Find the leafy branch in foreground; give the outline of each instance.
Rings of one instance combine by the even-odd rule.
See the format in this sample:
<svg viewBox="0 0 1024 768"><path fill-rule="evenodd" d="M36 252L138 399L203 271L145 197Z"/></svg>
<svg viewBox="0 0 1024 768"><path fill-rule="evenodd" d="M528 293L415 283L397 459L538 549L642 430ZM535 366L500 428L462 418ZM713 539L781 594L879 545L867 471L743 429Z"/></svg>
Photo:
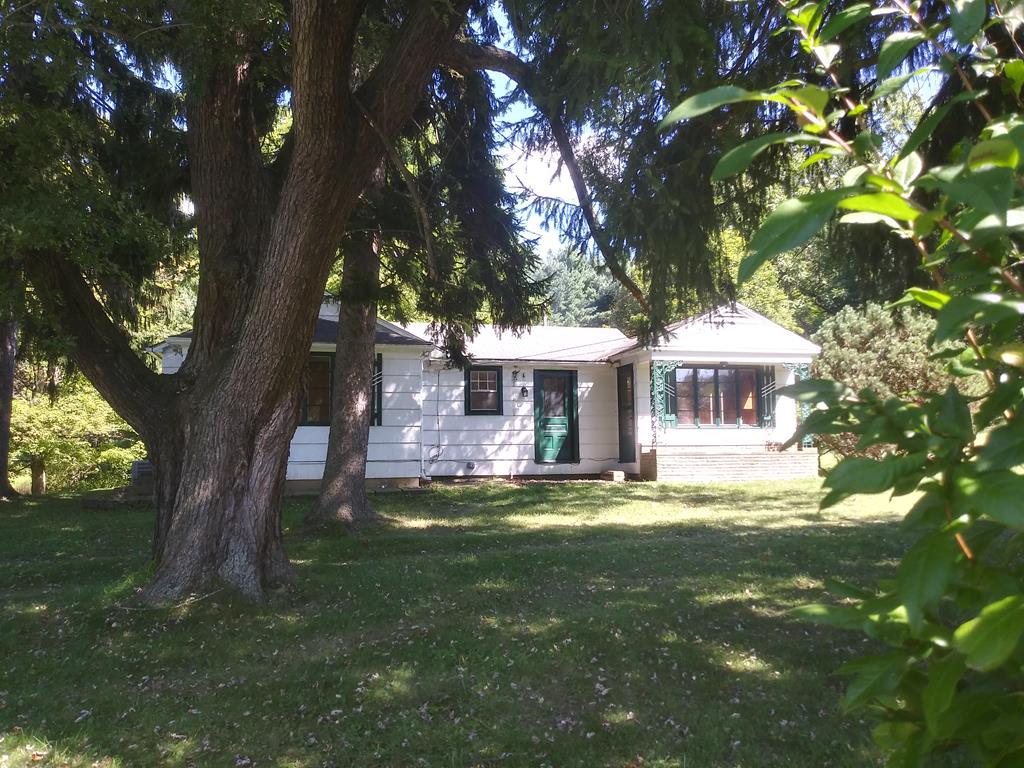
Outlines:
<svg viewBox="0 0 1024 768"><path fill-rule="evenodd" d="M818 82L790 81L757 93L724 87L688 98L666 118L665 126L738 101L763 100L784 105L800 117L801 133L764 135L723 155L715 174L719 178L743 172L757 154L773 143L812 146L804 166L834 162L832 186L788 200L771 213L750 241L739 279L747 279L767 260L804 243L839 212L841 224L882 225L914 245L931 285L910 289L901 303L917 303L936 316L929 357L945 360L954 381L944 391L920 393L913 400L854 390L834 381L812 379L789 388L788 394L816 406L797 436L854 434L858 452L884 446L881 457L850 456L828 474L823 508L860 493L919 494L903 525L918 538L900 561L895 580L869 590L834 584L838 604L805 606L796 612L806 619L858 630L891 647L888 653L856 659L840 670L851 677L842 705L849 711L864 710L880 722L873 734L891 766L922 766L942 753L960 754L977 763L996 767L1024 763L1024 531L1024 398L1021 323L1024 307L1019 241L1024 229L1024 189L1021 176L1024 134L1020 95L1024 77L1015 19L979 0L959 0L925 22L917 5L898 0L876 9L863 2L838 10L822 2L780 4L804 51L815 58ZM958 81L961 90L929 113L908 136L878 134L864 119L876 102L898 92L915 76L944 74ZM854 99L837 74L844 54L837 35L877 13L897 14L905 25L882 41L876 61L879 83L861 100ZM959 102L973 103L983 128L939 165L927 166L919 150ZM930 55L934 63L912 72L900 71L911 52Z"/></svg>

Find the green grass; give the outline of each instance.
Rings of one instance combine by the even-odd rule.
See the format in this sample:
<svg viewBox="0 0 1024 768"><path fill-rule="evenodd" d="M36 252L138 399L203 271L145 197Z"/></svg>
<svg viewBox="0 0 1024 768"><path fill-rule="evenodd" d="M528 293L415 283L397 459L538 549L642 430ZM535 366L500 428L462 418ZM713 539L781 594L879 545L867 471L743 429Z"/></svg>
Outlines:
<svg viewBox="0 0 1024 768"><path fill-rule="evenodd" d="M826 576L867 583L890 574L905 543L898 530L899 510L877 496L817 514L818 483L810 482L726 486L595 483L451 486L375 498L391 522L358 538L309 539L300 529L302 506L293 502L286 511L287 544L302 578L296 591L275 595L269 608L247 606L221 593L169 610L139 609L130 598L145 580L151 515L144 510L84 511L74 499L0 505L0 766L473 766L865 766L875 764L867 723L839 715L837 666L867 647L860 636L803 624L785 615L791 606L821 598Z"/></svg>

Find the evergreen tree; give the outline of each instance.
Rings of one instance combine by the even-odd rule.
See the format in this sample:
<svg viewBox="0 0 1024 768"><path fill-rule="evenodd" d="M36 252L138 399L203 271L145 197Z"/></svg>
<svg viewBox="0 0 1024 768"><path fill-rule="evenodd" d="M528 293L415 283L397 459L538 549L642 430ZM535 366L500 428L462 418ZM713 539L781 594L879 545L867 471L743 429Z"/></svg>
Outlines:
<svg viewBox="0 0 1024 768"><path fill-rule="evenodd" d="M576 326L602 326L610 324L612 307L621 284L605 272L600 272L591 261L567 248L552 255L541 271L547 279L547 320L553 325Z"/></svg>

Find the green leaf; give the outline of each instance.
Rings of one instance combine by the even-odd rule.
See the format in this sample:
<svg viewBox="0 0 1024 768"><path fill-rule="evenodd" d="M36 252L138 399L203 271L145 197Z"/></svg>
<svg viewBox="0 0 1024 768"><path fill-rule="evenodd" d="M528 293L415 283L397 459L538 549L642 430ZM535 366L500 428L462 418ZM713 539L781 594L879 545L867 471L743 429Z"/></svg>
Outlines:
<svg viewBox="0 0 1024 768"><path fill-rule="evenodd" d="M976 465L979 471L985 473L995 470L1010 469L1024 464L1024 424L1018 418L1013 421L996 428L987 434L987 441L979 450Z"/></svg>
<svg viewBox="0 0 1024 768"><path fill-rule="evenodd" d="M950 296L937 290L924 289L915 287L912 287L907 290L907 295L917 302L928 308L935 310L939 310L950 300Z"/></svg>
<svg viewBox="0 0 1024 768"><path fill-rule="evenodd" d="M970 325L988 325L1024 314L1024 302L1008 299L997 293L985 293L966 296L955 296L939 311L935 332L937 341L945 341L962 335Z"/></svg>
<svg viewBox="0 0 1024 768"><path fill-rule="evenodd" d="M848 686L843 699L843 708L846 713L863 707L878 695L892 691L897 687L907 666L907 656L900 651L885 655L860 658L846 664L837 671L841 674L856 675Z"/></svg>
<svg viewBox="0 0 1024 768"><path fill-rule="evenodd" d="M847 386L837 381L815 378L799 380L793 384L780 388L776 392L777 396L789 397L801 402L817 403L822 402L831 402L841 397L847 390Z"/></svg>
<svg viewBox="0 0 1024 768"><path fill-rule="evenodd" d="M786 97L810 110L813 114L822 119L830 97L829 91L814 85L804 85L798 88L791 88L777 92L777 96Z"/></svg>
<svg viewBox="0 0 1024 768"><path fill-rule="evenodd" d="M971 150L968 157L968 166L973 170L983 170L996 167L1014 169L1019 165L1020 157L1016 144L1009 138L1001 137L978 142Z"/></svg>
<svg viewBox="0 0 1024 768"><path fill-rule="evenodd" d="M1018 59L1014 59L1004 63L1004 75L1009 80L1015 96L1019 96L1024 85L1024 60Z"/></svg>
<svg viewBox="0 0 1024 768"><path fill-rule="evenodd" d="M831 216L840 200L848 193L844 190L832 190L787 200L776 208L767 218L748 243L748 253L740 264L738 282L743 283L751 277L764 261L774 256L802 245L821 229Z"/></svg>
<svg viewBox="0 0 1024 768"><path fill-rule="evenodd" d="M745 170L752 162L760 154L768 147L777 144L806 144L823 143L823 140L803 134L790 134L779 132L774 132L758 137L737 146L725 153L717 163L712 175L712 180L719 181L733 176Z"/></svg>
<svg viewBox="0 0 1024 768"><path fill-rule="evenodd" d="M845 458L829 472L824 482L825 487L831 489L821 503L822 509L831 506L847 497L856 493L879 493L892 487L896 476L896 466L891 460L876 460L855 456Z"/></svg>
<svg viewBox="0 0 1024 768"><path fill-rule="evenodd" d="M1018 530L1024 530L1024 476L1007 469L999 469L972 476L961 476L956 481L956 500L970 510L1003 524Z"/></svg>
<svg viewBox="0 0 1024 768"><path fill-rule="evenodd" d="M865 225L884 224L893 229L902 229L901 224L893 218L881 214L865 212L853 212L842 216L839 220L840 223L850 225Z"/></svg>
<svg viewBox="0 0 1024 768"><path fill-rule="evenodd" d="M825 3L823 2L809 2L791 9L787 13L787 17L799 28L808 34L807 36L813 38L821 20L821 16Z"/></svg>
<svg viewBox="0 0 1024 768"><path fill-rule="evenodd" d="M838 207L850 210L868 212L905 221L912 221L921 213L907 201L895 193L889 192L877 192L873 193L856 195L845 199L838 203Z"/></svg>
<svg viewBox="0 0 1024 768"><path fill-rule="evenodd" d="M968 45L978 33L985 21L987 9L987 0L953 0L948 5L950 11L952 32L959 43L963 45Z"/></svg>
<svg viewBox="0 0 1024 768"><path fill-rule="evenodd" d="M1013 342L1001 345L992 350L992 357L998 360L1003 364L1019 368L1024 367L1024 343L1020 342Z"/></svg>
<svg viewBox="0 0 1024 768"><path fill-rule="evenodd" d="M991 166L982 170L954 175L943 173L940 169L921 178L917 185L924 189L937 189L954 201L997 216L1004 224L1013 189L1014 175L1012 170L1004 167Z"/></svg>
<svg viewBox="0 0 1024 768"><path fill-rule="evenodd" d="M982 609L977 617L959 626L953 636L954 646L965 655L968 666L981 671L990 671L999 667L1012 655L1024 630L1024 595L1011 595L988 605Z"/></svg>
<svg viewBox="0 0 1024 768"><path fill-rule="evenodd" d="M951 384L947 388L939 404L939 409L931 419L930 424L933 432L943 436L954 437L966 442L972 439L973 435L972 421L967 399Z"/></svg>
<svg viewBox="0 0 1024 768"><path fill-rule="evenodd" d="M842 156L842 152L832 149L827 149L822 151L816 152L811 155L800 164L800 169L803 170L825 160L831 159L838 156Z"/></svg>
<svg viewBox="0 0 1024 768"><path fill-rule="evenodd" d="M726 85L717 87L708 91L689 97L669 113L659 125L659 130L663 130L683 120L692 118L729 104L746 101L761 100L769 96L761 92L752 92L738 87Z"/></svg>
<svg viewBox="0 0 1024 768"><path fill-rule="evenodd" d="M962 102L979 98L984 95L984 91L963 91L933 111L919 123L907 139L899 155L901 159L917 149L927 140L931 137L935 129L953 106Z"/></svg>
<svg viewBox="0 0 1024 768"><path fill-rule="evenodd" d="M942 596L954 570L957 547L952 535L939 531L924 537L914 544L903 557L897 573L897 588L902 604L906 607L908 619L912 632L919 633L924 624L924 610L937 602Z"/></svg>
<svg viewBox="0 0 1024 768"><path fill-rule="evenodd" d="M914 180L920 176L924 167L924 163L922 158L917 152L913 152L898 160L893 169L893 175L895 179L904 189L908 189Z"/></svg>
<svg viewBox="0 0 1024 768"><path fill-rule="evenodd" d="M885 79L876 87L867 100L870 103L883 99L901 90L906 83L915 76L931 72L935 67L923 67L912 72L890 77Z"/></svg>
<svg viewBox="0 0 1024 768"><path fill-rule="evenodd" d="M955 695L958 684L966 669L963 657L957 654L952 653L930 665L928 669L928 682L922 694L922 700L925 719L929 732L936 736L938 732L940 716L949 709Z"/></svg>
<svg viewBox="0 0 1024 768"><path fill-rule="evenodd" d="M831 40L853 25L869 17L873 6L867 3L857 3L835 14L821 29L818 35L819 41L824 42Z"/></svg>
<svg viewBox="0 0 1024 768"><path fill-rule="evenodd" d="M877 75L880 80L888 77L893 70L908 56L915 47L927 39L923 32L915 30L893 33L883 42L877 64Z"/></svg>

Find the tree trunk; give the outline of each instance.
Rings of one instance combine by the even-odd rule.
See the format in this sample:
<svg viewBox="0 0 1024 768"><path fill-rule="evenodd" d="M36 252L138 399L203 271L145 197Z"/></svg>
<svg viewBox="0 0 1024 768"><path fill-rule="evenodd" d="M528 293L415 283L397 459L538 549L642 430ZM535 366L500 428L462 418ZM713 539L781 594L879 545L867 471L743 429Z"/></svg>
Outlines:
<svg viewBox="0 0 1024 768"><path fill-rule="evenodd" d="M17 323L11 320L0 322L0 499L14 498L18 495L10 484L9 472L10 436L17 349Z"/></svg>
<svg viewBox="0 0 1024 768"><path fill-rule="evenodd" d="M339 322L336 343L332 398L332 415L324 475L320 495L306 515L306 524L312 527L323 527L337 522L353 530L379 519L366 494L366 465L371 417L376 325L380 265L378 236L361 233L351 236L345 249Z"/></svg>
<svg viewBox="0 0 1024 768"><path fill-rule="evenodd" d="M30 460L31 486L31 494L34 496L45 495L47 490L47 485L45 467L45 461L43 457L37 455L33 455Z"/></svg>
<svg viewBox="0 0 1024 768"><path fill-rule="evenodd" d="M145 601L160 604L206 588L218 580L258 603L265 598L265 588L291 581L295 575L283 547L280 515L289 443L298 419L297 393L293 388L263 419L249 418L243 413L215 414L220 404L243 401L246 393L227 386L199 403L184 418L187 449L179 455L156 455L155 463L158 510L154 547L160 560L153 580L143 593Z"/></svg>

